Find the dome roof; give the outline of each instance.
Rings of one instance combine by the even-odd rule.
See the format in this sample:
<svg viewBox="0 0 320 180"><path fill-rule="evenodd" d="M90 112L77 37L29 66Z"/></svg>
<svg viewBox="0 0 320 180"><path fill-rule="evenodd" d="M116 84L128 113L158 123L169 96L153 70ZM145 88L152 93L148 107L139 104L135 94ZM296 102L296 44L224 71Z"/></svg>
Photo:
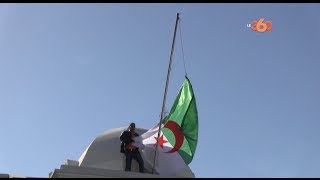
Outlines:
<svg viewBox="0 0 320 180"><path fill-rule="evenodd" d="M116 170L124 171L125 167L125 155L122 153L120 153L120 141L119 137L122 132L128 128L126 127L119 127L121 128L116 128L108 130L96 137L86 149L81 156L78 161L80 167L89 167L105 169ZM194 177L194 175L188 166L179 172L174 176L189 177ZM133 159L131 171L135 172L139 172L138 163ZM146 129L136 128L136 132L140 135L147 131ZM147 169L146 172L150 172Z"/></svg>

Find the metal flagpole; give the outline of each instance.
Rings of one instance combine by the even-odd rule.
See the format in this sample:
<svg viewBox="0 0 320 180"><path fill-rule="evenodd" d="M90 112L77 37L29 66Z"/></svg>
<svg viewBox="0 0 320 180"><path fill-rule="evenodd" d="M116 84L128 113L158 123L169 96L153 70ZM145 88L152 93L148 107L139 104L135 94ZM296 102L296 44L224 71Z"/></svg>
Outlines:
<svg viewBox="0 0 320 180"><path fill-rule="evenodd" d="M152 172L152 174L154 174L154 170L156 159L158 143L158 141L160 134L161 127L163 116L164 109L166 101L167 89L168 87L170 74L172 61L173 54L175 41L176 36L176 32L179 19L179 13L177 13L176 23L175 26L173 40L171 51L169 64L168 69L166 83L165 88L163 101L162 106L161 115L160 119L159 128L157 136L157 141L155 149L153 165Z"/></svg>

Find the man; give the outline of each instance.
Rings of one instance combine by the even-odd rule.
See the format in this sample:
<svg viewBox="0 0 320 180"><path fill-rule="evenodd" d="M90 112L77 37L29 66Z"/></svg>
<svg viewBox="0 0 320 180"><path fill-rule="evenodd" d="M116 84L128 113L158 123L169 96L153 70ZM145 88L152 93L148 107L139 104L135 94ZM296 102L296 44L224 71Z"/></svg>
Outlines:
<svg viewBox="0 0 320 180"><path fill-rule="evenodd" d="M133 138L140 135L135 132L135 123L131 123L127 130L122 132L120 139L122 141L121 146L121 152L125 154L126 160L125 172L126 171L131 171L131 166L132 158L136 160L138 162L139 166L139 171L140 173L144 173L144 163L139 150L140 149L132 144L134 142Z"/></svg>

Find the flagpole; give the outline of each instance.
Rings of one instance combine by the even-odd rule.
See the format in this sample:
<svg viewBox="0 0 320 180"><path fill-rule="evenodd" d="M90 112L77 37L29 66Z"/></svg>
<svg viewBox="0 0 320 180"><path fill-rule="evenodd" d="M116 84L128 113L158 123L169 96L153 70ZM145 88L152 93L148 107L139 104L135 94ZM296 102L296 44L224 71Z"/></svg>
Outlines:
<svg viewBox="0 0 320 180"><path fill-rule="evenodd" d="M160 134L161 127L163 116L164 109L166 101L167 90L168 88L169 80L171 69L172 60L174 49L175 40L176 36L176 32L179 19L179 13L177 13L176 22L175 26L173 39L171 51L169 63L167 74L167 76L165 88L163 100L161 113L160 118L159 127L157 137L157 142L159 142L158 141ZM159 143L156 143L155 151L154 156L153 166L152 170L152 174L154 174L155 160L156 162L157 148L158 144Z"/></svg>

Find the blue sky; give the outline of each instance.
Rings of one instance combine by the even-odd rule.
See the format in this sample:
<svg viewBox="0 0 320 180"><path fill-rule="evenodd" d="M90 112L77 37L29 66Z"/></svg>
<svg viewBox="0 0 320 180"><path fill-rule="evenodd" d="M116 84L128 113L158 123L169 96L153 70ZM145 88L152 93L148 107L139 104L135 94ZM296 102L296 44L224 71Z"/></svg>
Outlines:
<svg viewBox="0 0 320 180"><path fill-rule="evenodd" d="M193 86L199 114L199 139L196 154L190 166L197 177L320 177L319 161L320 155L319 129L320 125L320 62L319 58L320 26L318 22L320 15L320 4L220 4L0 4L0 119L1 123L0 140L0 173L5 173L41 177L48 177L48 173L57 168L67 159L78 159L87 146L96 136L109 129L125 126L134 121L138 127L149 129L159 121L176 13L180 12L182 40L187 72ZM184 72L180 36L178 32L175 49L166 107L170 108L184 79ZM262 17L273 22L273 29L264 33L254 32L245 25Z"/></svg>

